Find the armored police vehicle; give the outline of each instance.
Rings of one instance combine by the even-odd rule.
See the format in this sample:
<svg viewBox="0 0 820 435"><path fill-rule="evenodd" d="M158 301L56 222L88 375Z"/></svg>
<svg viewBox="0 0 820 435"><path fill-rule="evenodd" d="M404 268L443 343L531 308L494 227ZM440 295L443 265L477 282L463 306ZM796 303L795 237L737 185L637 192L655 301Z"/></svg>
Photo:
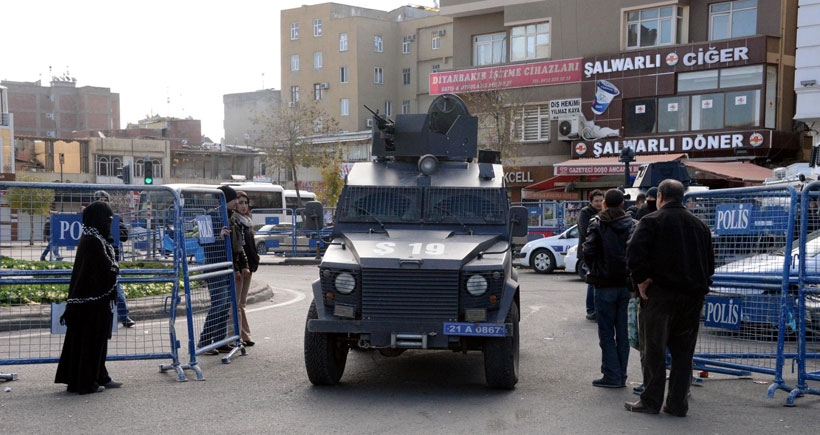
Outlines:
<svg viewBox="0 0 820 435"><path fill-rule="evenodd" d="M527 210L523 207L510 207L498 152L477 152L477 117L470 116L464 103L454 95L441 95L434 100L427 114L398 115L394 122L374 114L372 149L375 161L355 164L350 171L337 206L332 238L319 267L319 278L312 286L314 299L307 315L304 343L305 364L310 381L317 385L336 385L343 374L349 349L376 350L387 356L397 356L409 349L434 349L460 352L483 351L486 381L492 388L513 388L518 379L519 355L519 284L516 270L512 268L512 239L527 234ZM308 205L308 224L321 228L321 205L315 202Z"/></svg>

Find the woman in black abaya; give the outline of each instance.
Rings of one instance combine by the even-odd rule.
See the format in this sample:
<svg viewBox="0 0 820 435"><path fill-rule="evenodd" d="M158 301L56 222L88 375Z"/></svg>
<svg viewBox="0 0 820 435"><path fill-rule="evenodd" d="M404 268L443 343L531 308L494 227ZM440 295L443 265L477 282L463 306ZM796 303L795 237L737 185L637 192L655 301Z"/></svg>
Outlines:
<svg viewBox="0 0 820 435"><path fill-rule="evenodd" d="M67 383L67 391L82 394L101 392L106 388L119 388L122 384L111 380L105 366L108 341L111 337L113 316L112 303L116 297L116 286L119 267L113 248L108 241L113 219L113 211L106 202L94 202L85 208L82 215L83 229L76 252L65 312L61 319L67 329L54 383Z"/></svg>

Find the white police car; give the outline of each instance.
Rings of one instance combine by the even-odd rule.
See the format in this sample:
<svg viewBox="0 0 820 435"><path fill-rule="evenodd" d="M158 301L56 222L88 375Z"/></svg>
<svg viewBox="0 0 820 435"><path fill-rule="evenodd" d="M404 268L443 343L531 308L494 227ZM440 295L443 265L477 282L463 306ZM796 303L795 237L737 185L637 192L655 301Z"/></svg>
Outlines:
<svg viewBox="0 0 820 435"><path fill-rule="evenodd" d="M579 245L576 244L570 248L564 258L565 266L565 272L570 273L575 273L581 278L579 279L585 280L588 270L583 260L578 260L578 253Z"/></svg>
<svg viewBox="0 0 820 435"><path fill-rule="evenodd" d="M551 273L556 269L565 269L565 255L571 247L578 244L578 229L576 224L559 235L537 239L529 242L522 248L515 264L526 267L532 267L537 273Z"/></svg>

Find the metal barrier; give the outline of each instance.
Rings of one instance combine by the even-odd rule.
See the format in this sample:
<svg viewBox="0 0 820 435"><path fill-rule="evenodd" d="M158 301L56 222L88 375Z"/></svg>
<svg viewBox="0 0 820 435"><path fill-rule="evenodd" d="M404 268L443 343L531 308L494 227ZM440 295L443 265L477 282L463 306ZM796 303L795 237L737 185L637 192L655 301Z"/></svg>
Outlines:
<svg viewBox="0 0 820 435"><path fill-rule="evenodd" d="M820 368L818 364L820 357L820 265L820 217L817 206L820 202L820 182L815 182L806 186L801 193L800 208L800 215L807 217L800 220L800 233L797 259L799 260L798 268L799 284L797 301L798 347L797 365L798 369L797 385L791 390L787 400L787 406L793 406L795 398L808 394L820 395L820 389L808 387L807 381L820 381Z"/></svg>
<svg viewBox="0 0 820 435"><path fill-rule="evenodd" d="M800 316L795 305L799 279L793 267L793 240L801 235L800 226L805 220L798 211L800 198L794 188L787 186L775 187L758 187L697 192L686 195L686 206L712 229L716 266L713 284L707 297L694 360L697 369L736 375L748 375L753 372L773 375L773 380L768 395L772 398L776 390L792 391L782 378L785 359L798 359L798 325Z"/></svg>
<svg viewBox="0 0 820 435"><path fill-rule="evenodd" d="M232 266L229 246L218 234L210 245L199 243L208 230L198 232L196 238L186 237L185 231L178 231L207 215L219 229L226 218L224 198L219 190L187 191L178 192L164 186L140 186L141 191L134 191L132 186L111 185L26 183L0 183L0 315L0 367L5 365L57 362L61 351L64 331L58 321L68 289L76 247L82 229L81 210L102 195L97 191L105 191L116 216L112 229L113 243L121 258L120 283L125 297L115 308L116 320L108 347L108 360L169 359L170 363L160 365L160 371L175 370L180 381L186 380L184 369L195 369L198 380L203 378L196 362L196 355L204 352L195 340L195 332L203 331L207 308L212 305L206 282L220 280L214 285L220 304L232 306L233 323L223 338L204 347L204 351L231 342L239 342ZM179 355L180 341L189 342L190 361L183 365ZM165 208L152 208L151 197L167 199ZM173 239L168 252L164 252L162 240L167 236ZM0 379L17 379L16 373L0 373ZM227 363L234 352L245 350L241 346L222 360ZM178 331L179 323L187 323L187 327ZM130 317L137 325L126 321Z"/></svg>

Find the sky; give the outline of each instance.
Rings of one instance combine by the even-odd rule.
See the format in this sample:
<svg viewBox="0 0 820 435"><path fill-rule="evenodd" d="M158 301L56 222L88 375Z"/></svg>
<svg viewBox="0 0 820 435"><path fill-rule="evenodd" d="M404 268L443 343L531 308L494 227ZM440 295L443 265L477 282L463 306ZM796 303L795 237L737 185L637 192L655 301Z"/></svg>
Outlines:
<svg viewBox="0 0 820 435"><path fill-rule="evenodd" d="M109 0L84 0L64 1L32 1L4 2L2 9L5 42L0 60L0 79L24 82L40 81L48 87L52 76L68 76L76 78L76 85L108 88L120 96L121 128L152 115L199 119L202 123L202 134L217 142L224 136L223 121L224 116L223 95L267 89L280 89L280 52L279 29L280 10L328 2L320 0L238 0L226 3L185 0L142 0L138 2L113 2ZM435 0L339 0L335 3L387 10L410 4L432 7Z"/></svg>

